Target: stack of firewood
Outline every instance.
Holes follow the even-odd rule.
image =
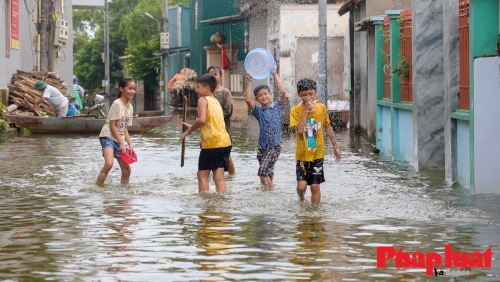
[[[36,81],[41,80],[50,85],[56,88],[64,95],[66,95],[66,87],[64,81],[56,77],[55,73],[47,72],[26,72],[17,70],[17,73],[12,74],[11,84],[8,85],[9,91],[9,98],[10,102],[9,109],[13,109],[12,114],[21,114],[29,110],[31,105],[32,105],[41,98],[43,91],[34,89]],[[54,116],[54,109],[46,100],[45,102],[35,107],[34,111],[37,116]]]

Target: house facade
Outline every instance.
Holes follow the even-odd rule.
[[[498,55],[499,11],[499,0],[457,0],[435,1],[413,0],[409,6],[398,9],[388,9],[381,13],[364,15],[354,24],[359,31],[366,32],[367,36],[361,35],[360,40],[354,42],[352,48],[366,50],[366,56],[360,56],[362,63],[354,64],[355,79],[353,85],[355,101],[353,105],[355,125],[374,142],[381,152],[396,160],[412,163],[418,169],[443,171],[445,181],[457,182],[475,194],[499,193],[500,172],[493,163],[500,155],[500,150],[492,143],[499,137],[495,117],[499,116],[495,107],[500,101],[498,97],[500,61]],[[356,18],[356,13],[362,12],[363,0],[349,6],[350,17]],[[362,127],[367,123],[375,123],[375,133],[371,127]],[[376,113],[363,116],[361,112]]]
[[[248,17],[249,34],[248,41],[248,49],[261,48],[269,50],[274,56],[275,60],[278,64],[280,76],[285,86],[287,95],[292,106],[299,102],[296,89],[296,84],[299,79],[307,77],[318,80],[319,29],[318,20],[319,14],[317,1],[306,1],[308,4],[300,4],[304,1],[240,1],[241,13]],[[347,85],[348,87],[350,65],[349,60],[349,34],[348,19],[340,17],[338,13],[343,1],[328,1],[336,4],[327,4],[327,11],[327,97],[340,100],[348,99]],[[256,81],[255,84],[273,84],[272,80],[268,79],[263,81]]]
[[[40,22],[40,15],[38,2],[14,0],[6,0],[0,15],[0,22],[5,24],[0,25],[0,67],[0,91],[7,94],[7,86],[10,82],[12,74],[17,70],[30,71],[35,71],[39,70],[40,61],[39,46],[39,40],[37,26]],[[70,1],[56,0],[54,3],[54,9],[50,16],[59,20],[63,20],[68,23],[66,44],[59,47],[59,57],[57,60],[57,72],[60,78],[65,81],[68,86],[72,86],[73,62],[72,10],[73,8],[86,9],[98,9],[104,6],[104,0],[78,0]],[[49,38],[49,42],[53,42],[55,38]]]

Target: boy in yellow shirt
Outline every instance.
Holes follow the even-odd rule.
[[[298,94],[303,102],[291,108],[290,117],[290,128],[294,129],[296,133],[296,158],[297,192],[301,201],[305,200],[305,195],[308,184],[312,192],[311,203],[319,203],[321,199],[320,184],[325,181],[323,167],[325,143],[324,145],[323,129],[325,130],[333,145],[335,159],[338,163],[342,157],[337,143],[333,129],[330,124],[329,116],[325,104],[316,103],[315,99],[317,92],[317,85],[315,81],[308,78],[303,78],[297,84]]]
[[[224,171],[228,171],[228,161],[231,150],[231,142],[225,127],[223,112],[218,100],[214,96],[214,91],[217,85],[217,80],[212,74],[205,74],[198,78],[196,82],[199,97],[198,102],[198,117],[193,125],[183,123],[188,129],[180,136],[181,141],[195,130],[200,129],[201,149],[198,164],[198,170],[197,175],[200,194],[209,191],[208,179],[211,170],[213,173],[213,177],[216,187],[217,192],[222,193],[227,191],[226,185],[224,179]]]

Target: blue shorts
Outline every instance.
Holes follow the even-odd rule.
[[[224,168],[224,171],[228,171],[229,157],[232,147],[233,146],[221,148],[205,149],[201,149],[199,157],[198,170],[208,170],[213,171],[219,168]]]
[[[120,151],[120,147],[119,143],[114,141],[111,139],[107,137],[99,137],[103,152],[105,148],[113,148],[114,152],[114,157],[117,158],[121,158]]]
[[[296,168],[297,181],[306,181],[307,185],[318,184],[325,182],[324,173],[323,167],[324,159],[318,159],[311,162],[297,161]]]

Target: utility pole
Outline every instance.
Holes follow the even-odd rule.
[[[318,93],[320,103],[326,104],[327,86],[327,0],[319,0],[318,3],[319,15],[318,13],[319,37],[319,43],[318,41],[319,49],[319,55],[318,78]]]
[[[165,60],[165,56],[169,56],[167,52],[168,48],[164,48],[164,41],[165,36],[160,33],[161,43],[161,62],[162,60],[163,85],[161,86],[163,91],[163,99],[164,115],[167,115],[168,111],[168,106],[170,103],[170,97],[167,93],[167,88],[166,88],[168,77],[168,60]],[[162,15],[163,29],[163,33],[168,34],[168,0],[162,0]]]
[[[57,21],[50,19],[49,21],[47,33],[48,35],[48,71],[51,72],[55,72],[58,78],[58,47],[54,45],[55,32],[56,26],[55,28],[56,22]]]
[[[109,41],[109,15],[108,4],[108,0],[105,0],[105,32],[104,36],[105,44],[105,71],[104,75],[105,85],[105,92],[107,93],[108,97],[111,97],[110,88],[110,76],[109,72],[110,68]]]
[[[47,30],[49,23],[49,13],[48,9],[50,2],[49,0],[38,0],[41,1],[41,19],[40,26],[38,31],[40,35],[40,64],[39,69],[43,72],[48,72],[48,43],[49,39]]]

